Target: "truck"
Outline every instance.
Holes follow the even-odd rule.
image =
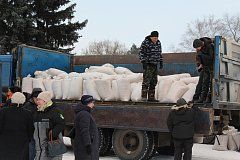
[[[161,152],[164,146],[171,146],[171,136],[167,127],[166,120],[171,107],[176,104],[170,103],[148,102],[142,102],[102,101],[96,101],[96,107],[93,114],[99,129],[100,145],[99,147],[100,155],[105,155],[112,149],[117,157],[128,160],[137,159],[149,159],[155,151]],[[206,137],[211,134],[219,132],[223,125],[229,124],[234,126],[239,129],[240,117],[240,44],[225,39],[220,36],[216,36],[214,44],[214,62],[213,66],[211,91],[212,97],[211,103],[193,104],[200,108],[196,121],[196,136]],[[101,65],[107,63],[111,63],[116,67],[118,66],[125,67],[134,72],[142,72],[142,68],[137,55],[128,55],[112,56],[108,55],[102,56],[79,56],[66,54],[59,52],[23,45],[19,45],[14,53],[16,58],[12,55],[0,55],[0,67],[2,66],[2,76],[1,86],[17,85],[21,86],[21,80],[29,74],[33,75],[36,70],[45,70],[49,68],[56,68],[68,72],[84,72],[87,67],[94,65]],[[168,75],[180,73],[189,73],[193,76],[198,75],[195,65],[195,53],[190,52],[188,53],[171,53],[163,54],[164,64],[164,68],[159,75]],[[74,127],[74,107],[78,102],[78,100],[54,100],[58,107],[63,110],[66,123],[66,127],[65,134]]]

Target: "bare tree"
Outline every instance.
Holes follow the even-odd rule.
[[[183,41],[179,44],[182,49],[182,50],[191,51],[193,50],[192,43],[194,39],[202,37],[213,37],[216,35],[221,35],[225,37],[228,36],[228,32],[225,25],[224,21],[222,19],[218,19],[216,18],[212,15],[205,17],[201,20],[202,19],[198,19],[188,24],[187,29],[183,35],[182,40]]]
[[[122,55],[127,54],[127,50],[124,44],[122,44],[118,41],[115,41],[106,40],[102,41],[97,41],[91,42],[87,48],[83,50],[83,54],[88,55]]]
[[[240,42],[240,16],[238,15],[229,16],[227,13],[226,16],[225,14],[223,18],[226,28],[226,29],[228,32],[228,36],[232,38],[237,42]]]

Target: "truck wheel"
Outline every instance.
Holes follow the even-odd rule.
[[[149,145],[148,150],[145,157],[148,159],[152,159],[151,158],[153,154],[154,148],[154,136],[152,132],[148,132],[147,134],[149,141]]]
[[[105,156],[107,153],[111,148],[111,136],[108,131],[109,130],[105,129],[98,128],[99,136],[100,137],[99,140],[99,155],[101,156]]]
[[[120,159],[125,160],[142,160],[147,158],[145,157],[148,151],[149,147],[149,138],[146,131],[125,130],[124,130],[115,130],[113,134],[112,142],[113,144],[113,149],[115,153]]]

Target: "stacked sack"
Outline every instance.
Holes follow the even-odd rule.
[[[212,149],[214,150],[223,151],[231,150],[232,151],[240,150],[240,132],[232,126],[226,126],[225,128],[224,126],[223,134],[221,135],[217,135],[215,139],[215,142]]]
[[[80,73],[72,72],[68,74],[66,72],[53,68],[51,68],[45,71],[35,71],[35,79],[30,76],[23,78],[22,88],[24,92],[31,93],[33,88],[42,88],[43,92],[45,90],[52,92],[52,98],[59,99],[63,99],[76,100],[80,99],[83,94],[88,94],[93,96],[95,100],[112,101],[141,101],[141,92],[143,77],[142,73],[134,73],[128,69],[123,67],[115,67],[110,64],[105,64],[101,66],[92,66],[86,69],[84,73]],[[193,95],[198,81],[198,77],[192,77],[187,72],[182,74],[178,74],[166,76],[158,76],[158,82],[156,88],[156,92],[155,97],[159,102],[166,103],[176,103],[177,99],[182,97],[188,101],[192,100]]]

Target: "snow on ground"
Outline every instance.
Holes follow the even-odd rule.
[[[240,160],[240,153],[235,151],[220,151],[212,150],[212,145],[198,144],[194,144],[193,149],[193,160]],[[171,156],[158,155],[154,157],[153,156],[152,160],[173,160],[173,157]],[[70,148],[69,151],[65,154],[63,156],[63,160],[74,160],[74,157],[73,152]],[[118,158],[114,157],[101,157],[100,160],[119,160]],[[64,137],[64,142],[67,146],[71,146],[70,138]]]

